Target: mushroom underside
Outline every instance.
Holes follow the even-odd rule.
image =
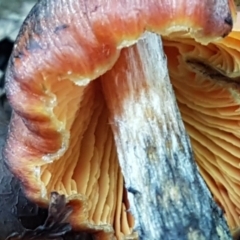
[[[42,54],[41,46],[33,45],[38,49],[33,49],[34,54],[27,54],[32,51],[19,41],[12,62],[13,71],[9,70],[8,74],[9,82],[8,91],[9,99],[14,108],[6,150],[6,155],[8,163],[15,174],[23,183],[27,196],[41,205],[48,205],[50,193],[54,191],[65,195],[69,204],[73,209],[73,213],[70,218],[70,222],[74,229],[93,232],[105,239],[110,239],[113,234],[119,239],[136,239],[138,235],[133,232],[134,220],[129,210],[127,193],[119,164],[111,123],[109,119],[109,113],[102,89],[101,77],[91,81],[87,79],[76,79],[80,76],[71,71],[65,71],[69,66],[63,63],[63,59],[70,53],[77,56],[69,47],[63,48],[60,55],[57,47],[53,48],[53,59],[48,58],[52,61],[44,73],[37,72],[32,78],[32,68],[35,72],[34,61],[39,60],[39,66],[46,66],[44,61],[39,58]],[[185,32],[187,28],[181,28],[184,30],[164,38],[164,49],[168,58],[169,73],[186,128],[191,138],[195,156],[201,172],[216,200],[225,211],[230,228],[239,226],[238,214],[240,210],[238,206],[238,145],[239,141],[238,136],[238,82],[239,54],[237,50],[237,42],[240,36],[236,33],[219,42],[209,44],[204,46],[196,42]],[[80,42],[86,40],[86,49],[93,55],[92,44],[97,50],[100,58],[91,64],[86,63],[86,69],[84,63],[92,57],[87,55],[81,48],[77,49],[84,59],[80,64],[74,64],[73,68],[77,71],[79,67],[85,70],[96,70],[90,77],[95,76],[98,71],[103,72],[115,61],[123,46],[119,47],[113,46],[114,38],[109,40],[102,50],[101,44],[95,46],[95,37],[93,43],[81,37]],[[53,65],[54,59],[58,64],[58,70],[64,72],[60,74],[49,70]],[[136,25],[136,34],[130,37],[127,42],[140,35],[140,27]],[[76,34],[74,27],[67,27],[60,29]],[[218,23],[219,31],[216,35],[225,34]],[[100,64],[96,61],[111,61],[111,64]],[[100,33],[98,41],[106,40]],[[154,29],[154,20],[148,27]],[[210,35],[204,40],[208,41],[214,36]],[[201,31],[195,34],[202,39]],[[70,40],[64,38],[67,47]],[[24,64],[19,60],[26,56]],[[61,37],[57,37],[56,44],[60,42]],[[73,59],[68,59],[71,67],[70,63],[74,63]],[[119,39],[125,37],[121,32]],[[231,26],[225,26],[228,32]],[[30,67],[25,70],[25,64]],[[24,76],[30,78],[25,81]],[[14,94],[19,97],[14,99]]]
[[[35,168],[35,177],[41,184],[42,198],[37,200],[43,204],[47,202],[49,194],[54,190],[66,195],[74,211],[71,221],[72,225],[77,229],[97,232],[102,231],[105,236],[110,236],[115,231],[116,237],[128,236],[127,239],[134,239],[138,236],[132,233],[135,221],[128,210],[129,206],[123,178],[119,165],[113,135],[108,117],[108,112],[102,90],[100,78],[91,82],[85,87],[77,86],[68,79],[63,79],[60,86],[56,80],[48,79],[45,83],[45,88],[49,90],[56,101],[53,111],[57,119],[69,129],[69,145],[61,157],[52,161],[54,153],[44,156],[46,162]],[[190,137],[197,163],[201,173],[209,187],[215,199],[224,210],[229,225],[232,230],[240,225],[239,190],[240,186],[239,177],[239,143],[240,133],[238,133],[239,125],[239,80],[238,75],[240,66],[238,62],[239,54],[236,44],[238,43],[239,33],[232,33],[230,36],[220,42],[210,44],[205,46],[188,38],[173,39],[165,37],[163,40],[164,50],[167,56],[170,76],[185,126]],[[15,112],[12,120],[20,125],[21,120]],[[26,145],[31,143],[26,141]]]
[[[239,177],[239,143],[240,133],[238,133],[239,125],[239,106],[240,102],[239,87],[239,52],[236,45],[240,36],[238,32],[234,32],[230,36],[218,43],[212,43],[206,46],[200,44],[191,39],[172,39],[167,37],[163,39],[164,49],[168,59],[169,72],[180,110],[186,129],[190,137],[196,160],[201,173],[212,193],[216,201],[223,209],[229,226],[232,230],[240,226],[239,190],[240,186]],[[53,189],[68,195],[80,193],[88,199],[88,208],[91,209],[87,218],[93,224],[107,222],[114,225],[115,231],[125,235],[131,234],[134,224],[132,216],[125,211],[128,207],[127,196],[118,162],[111,128],[111,124],[108,120],[108,113],[102,93],[101,85],[98,81],[94,81],[85,88],[82,101],[78,102],[80,106],[71,129],[70,146],[64,155],[58,161],[41,167],[41,178],[45,185],[48,193]],[[59,98],[65,94],[59,92]],[[117,219],[112,216],[117,213]],[[122,230],[120,226],[126,226]],[[76,96],[82,95],[77,92]],[[52,91],[58,89],[53,87]],[[58,108],[62,109],[59,103]],[[56,110],[55,114],[60,115]],[[70,115],[65,113],[65,117]]]
[[[108,110],[105,103],[101,88],[101,83],[98,81],[91,82],[86,88],[76,87],[70,81],[66,81],[66,86],[63,86],[55,92],[57,88],[53,85],[52,91],[57,96],[58,102],[57,107],[54,112],[58,119],[69,122],[67,118],[74,119],[73,123],[70,128],[70,134],[69,145],[65,153],[58,160],[40,167],[40,177],[46,191],[47,196],[53,189],[69,197],[70,203],[74,209],[74,214],[71,220],[72,225],[77,229],[91,229],[94,231],[102,230],[111,235],[114,229],[117,237],[127,236],[132,234],[134,223],[133,218],[128,210],[129,208],[126,191],[124,187],[123,177],[118,163],[117,154],[111,128],[111,124],[108,120]],[[66,106],[65,98],[66,94],[73,97]],[[134,239],[136,234],[133,234],[129,239]],[[76,111],[71,111],[73,106],[75,106]],[[69,89],[69,93],[65,93],[65,89]],[[82,97],[81,101],[79,98],[80,94]],[[71,85],[72,89],[68,86]],[[69,112],[66,112],[67,108]]]

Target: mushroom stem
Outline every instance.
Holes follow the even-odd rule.
[[[160,37],[148,32],[135,46],[122,50],[119,60],[111,70],[101,77],[102,85],[108,107],[110,111],[110,121],[113,131],[120,163],[125,180],[131,210],[135,218],[136,228],[139,234],[139,239],[149,239],[153,240],[166,239],[231,239],[228,228],[221,211],[214,201],[205,183],[202,179],[195,164],[189,139],[183,124],[169,79],[165,56],[162,49],[162,43]]]

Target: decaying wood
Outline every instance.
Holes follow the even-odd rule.
[[[195,239],[200,240],[231,239],[229,231],[222,212],[214,201],[205,183],[199,174],[198,169],[195,163],[189,139],[183,124],[169,79],[165,57],[163,53],[161,39],[154,34],[149,33],[133,47],[124,50],[114,68],[102,78],[104,90],[111,114],[111,123],[115,138],[120,163],[125,180],[132,212],[136,220],[136,229],[139,234],[139,238],[151,240]]]

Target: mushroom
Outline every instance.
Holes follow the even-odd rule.
[[[7,162],[15,176],[21,180],[28,198],[42,206],[48,205],[50,192],[55,191],[65,195],[69,204],[73,209],[73,213],[70,217],[70,222],[75,230],[89,230],[109,240],[113,233],[119,238],[136,239],[138,235],[133,232],[134,220],[130,212],[127,193],[118,160],[119,150],[115,145],[113,131],[108,121],[109,113],[109,102],[105,101],[102,84],[105,73],[115,65],[121,55],[121,49],[126,49],[137,42],[145,30],[151,31],[175,39],[181,39],[181,42],[195,40],[204,44],[220,39],[228,34],[232,28],[232,17],[234,10],[233,1],[222,0],[186,1],[180,1],[177,6],[174,1],[130,1],[74,0],[62,1],[44,0],[38,2],[32,10],[23,25],[16,41],[6,74],[7,84],[7,93],[13,112],[5,152]],[[120,94],[124,99],[124,91]]]

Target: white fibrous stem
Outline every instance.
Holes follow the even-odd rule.
[[[103,90],[110,113],[109,123],[112,127],[115,139],[119,161],[123,174],[130,204],[130,210],[134,215],[136,223],[136,229],[139,234],[139,239],[149,239],[153,240],[166,239],[212,239],[216,236],[223,236],[218,239],[231,239],[226,223],[222,218],[221,211],[216,205],[199,173],[193,157],[189,139],[183,124],[168,75],[167,60],[163,52],[161,38],[153,33],[146,33],[134,46],[127,49],[123,49],[119,59],[113,68],[101,77]]]

